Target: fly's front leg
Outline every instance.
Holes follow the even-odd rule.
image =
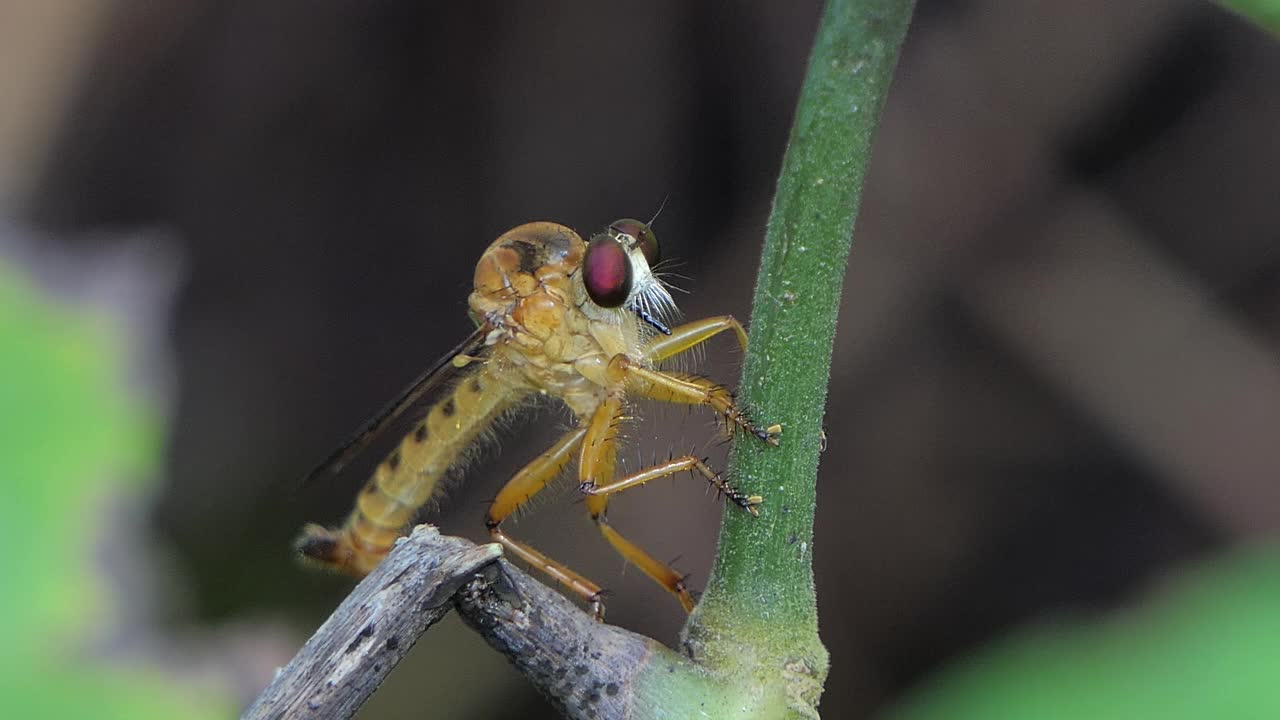
[[[721,332],[732,329],[735,333],[741,350],[746,351],[748,339],[744,328],[733,316],[724,315],[706,318],[681,325],[673,329],[671,334],[656,337],[650,341],[646,347],[646,355],[655,363],[670,357],[705,342]]]
[[[762,428],[753,423],[746,413],[736,405],[733,395],[723,386],[705,377],[684,373],[653,370],[638,365],[627,356],[620,354],[610,360],[607,372],[611,379],[625,383],[627,391],[650,399],[672,403],[704,405],[711,408],[727,421],[729,429],[741,428],[763,442],[776,446],[782,430],[781,425],[772,425]]]
[[[599,488],[611,486],[616,462],[616,444],[619,426],[623,419],[622,394],[615,392],[606,397],[589,422],[582,447],[579,471],[582,491],[587,495],[585,504],[593,520],[606,540],[622,557],[636,566],[677,598],[686,612],[692,611],[694,604],[693,598],[686,587],[682,576],[669,566],[657,560],[613,529],[606,517],[608,495],[597,492]]]
[[[588,428],[580,427],[565,434],[550,448],[518,472],[499,492],[487,512],[486,523],[492,539],[533,568],[539,570],[587,601],[598,620],[603,618],[602,590],[598,585],[576,572],[527,545],[513,539],[502,531],[501,523],[543,489],[564,467],[572,457],[575,450],[581,443]]]

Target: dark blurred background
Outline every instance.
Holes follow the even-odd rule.
[[[464,304],[475,258],[504,229],[532,219],[556,220],[589,232],[620,216],[649,217],[668,199],[656,226],[667,256],[683,258],[684,314],[747,313],[760,242],[820,2],[483,3],[93,0],[6,8],[0,183],[5,206],[73,251],[103,240],[91,231],[162,227],[183,259],[169,327],[177,379],[162,490],[146,520],[163,555],[165,623],[189,634],[254,623],[286,629],[240,689],[246,701],[351,586],[344,580],[301,570],[288,548],[303,521],[339,522],[363,478],[302,489],[296,479],[401,386],[469,330]],[[1192,563],[1280,528],[1280,142],[1280,47],[1260,31],[1210,4],[1185,2],[942,2],[920,2],[879,132],[844,296],[827,417],[815,554],[823,637],[833,656],[823,716],[854,719],[880,711],[943,667],[1027,621],[1115,609]],[[551,717],[546,706],[504,662],[454,620],[430,632],[361,717]],[[684,614],[654,584],[620,566],[568,491],[554,493],[515,532],[611,588],[610,620],[673,644]],[[719,510],[699,487],[666,483],[614,503],[614,524],[705,583]],[[428,519],[479,541],[484,504],[510,473],[549,442],[562,415],[542,411],[510,430]],[[678,414],[633,432],[645,455],[682,443],[714,445],[710,420]],[[724,341],[701,369],[732,384],[739,360]]]

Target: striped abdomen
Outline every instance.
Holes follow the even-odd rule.
[[[388,552],[396,539],[403,535],[418,509],[431,498],[439,482],[484,429],[526,393],[496,378],[483,366],[459,382],[444,398],[431,407],[426,419],[414,428],[375,470],[359,494],[355,508],[344,525],[334,531],[313,524],[306,529],[297,547],[305,556],[357,576],[363,576],[372,570]]]

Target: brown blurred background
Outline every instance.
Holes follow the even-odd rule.
[[[297,567],[288,544],[304,520],[340,521],[361,481],[299,489],[296,478],[469,327],[464,307],[473,262],[491,238],[521,221],[553,218],[588,232],[619,216],[648,217],[669,197],[657,226],[667,256],[683,258],[684,314],[747,313],[763,228],[820,2],[488,3],[66,0],[13,3],[0,12],[0,206],[82,250],[103,228],[163,227],[181,251],[183,272],[170,327],[178,378],[163,488],[148,521],[161,552],[166,626],[206,637],[251,622],[291,632],[257,659],[263,669],[282,662],[350,585]],[[1280,80],[1280,46],[1212,4],[1184,2],[925,2],[920,3],[884,117],[855,239],[833,370],[815,552],[823,636],[833,656],[823,716],[846,719],[870,715],[944,666],[1026,621],[1118,607],[1193,561],[1280,529]],[[481,642],[452,620],[429,633],[361,717],[550,717],[541,700]],[[673,644],[683,617],[676,603],[611,554],[567,490],[554,493],[516,532],[611,588],[610,620]],[[614,524],[705,582],[719,509],[699,487],[661,484],[615,503]],[[564,415],[541,410],[510,431],[429,519],[479,540],[484,503],[508,475],[552,438]],[[708,419],[667,411],[632,432],[645,456],[681,444],[714,445]],[[724,342],[702,370],[732,383],[738,362]],[[241,680],[246,701],[266,671]]]

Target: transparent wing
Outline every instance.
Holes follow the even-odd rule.
[[[487,324],[480,327],[416,378],[393,400],[363,425],[345,442],[303,477],[301,485],[309,485],[322,476],[339,474],[347,464],[361,453],[410,409],[432,395],[432,391],[448,383],[462,373],[464,365],[454,363],[459,358],[473,358],[481,362],[490,350],[484,344],[484,340],[491,328]]]

